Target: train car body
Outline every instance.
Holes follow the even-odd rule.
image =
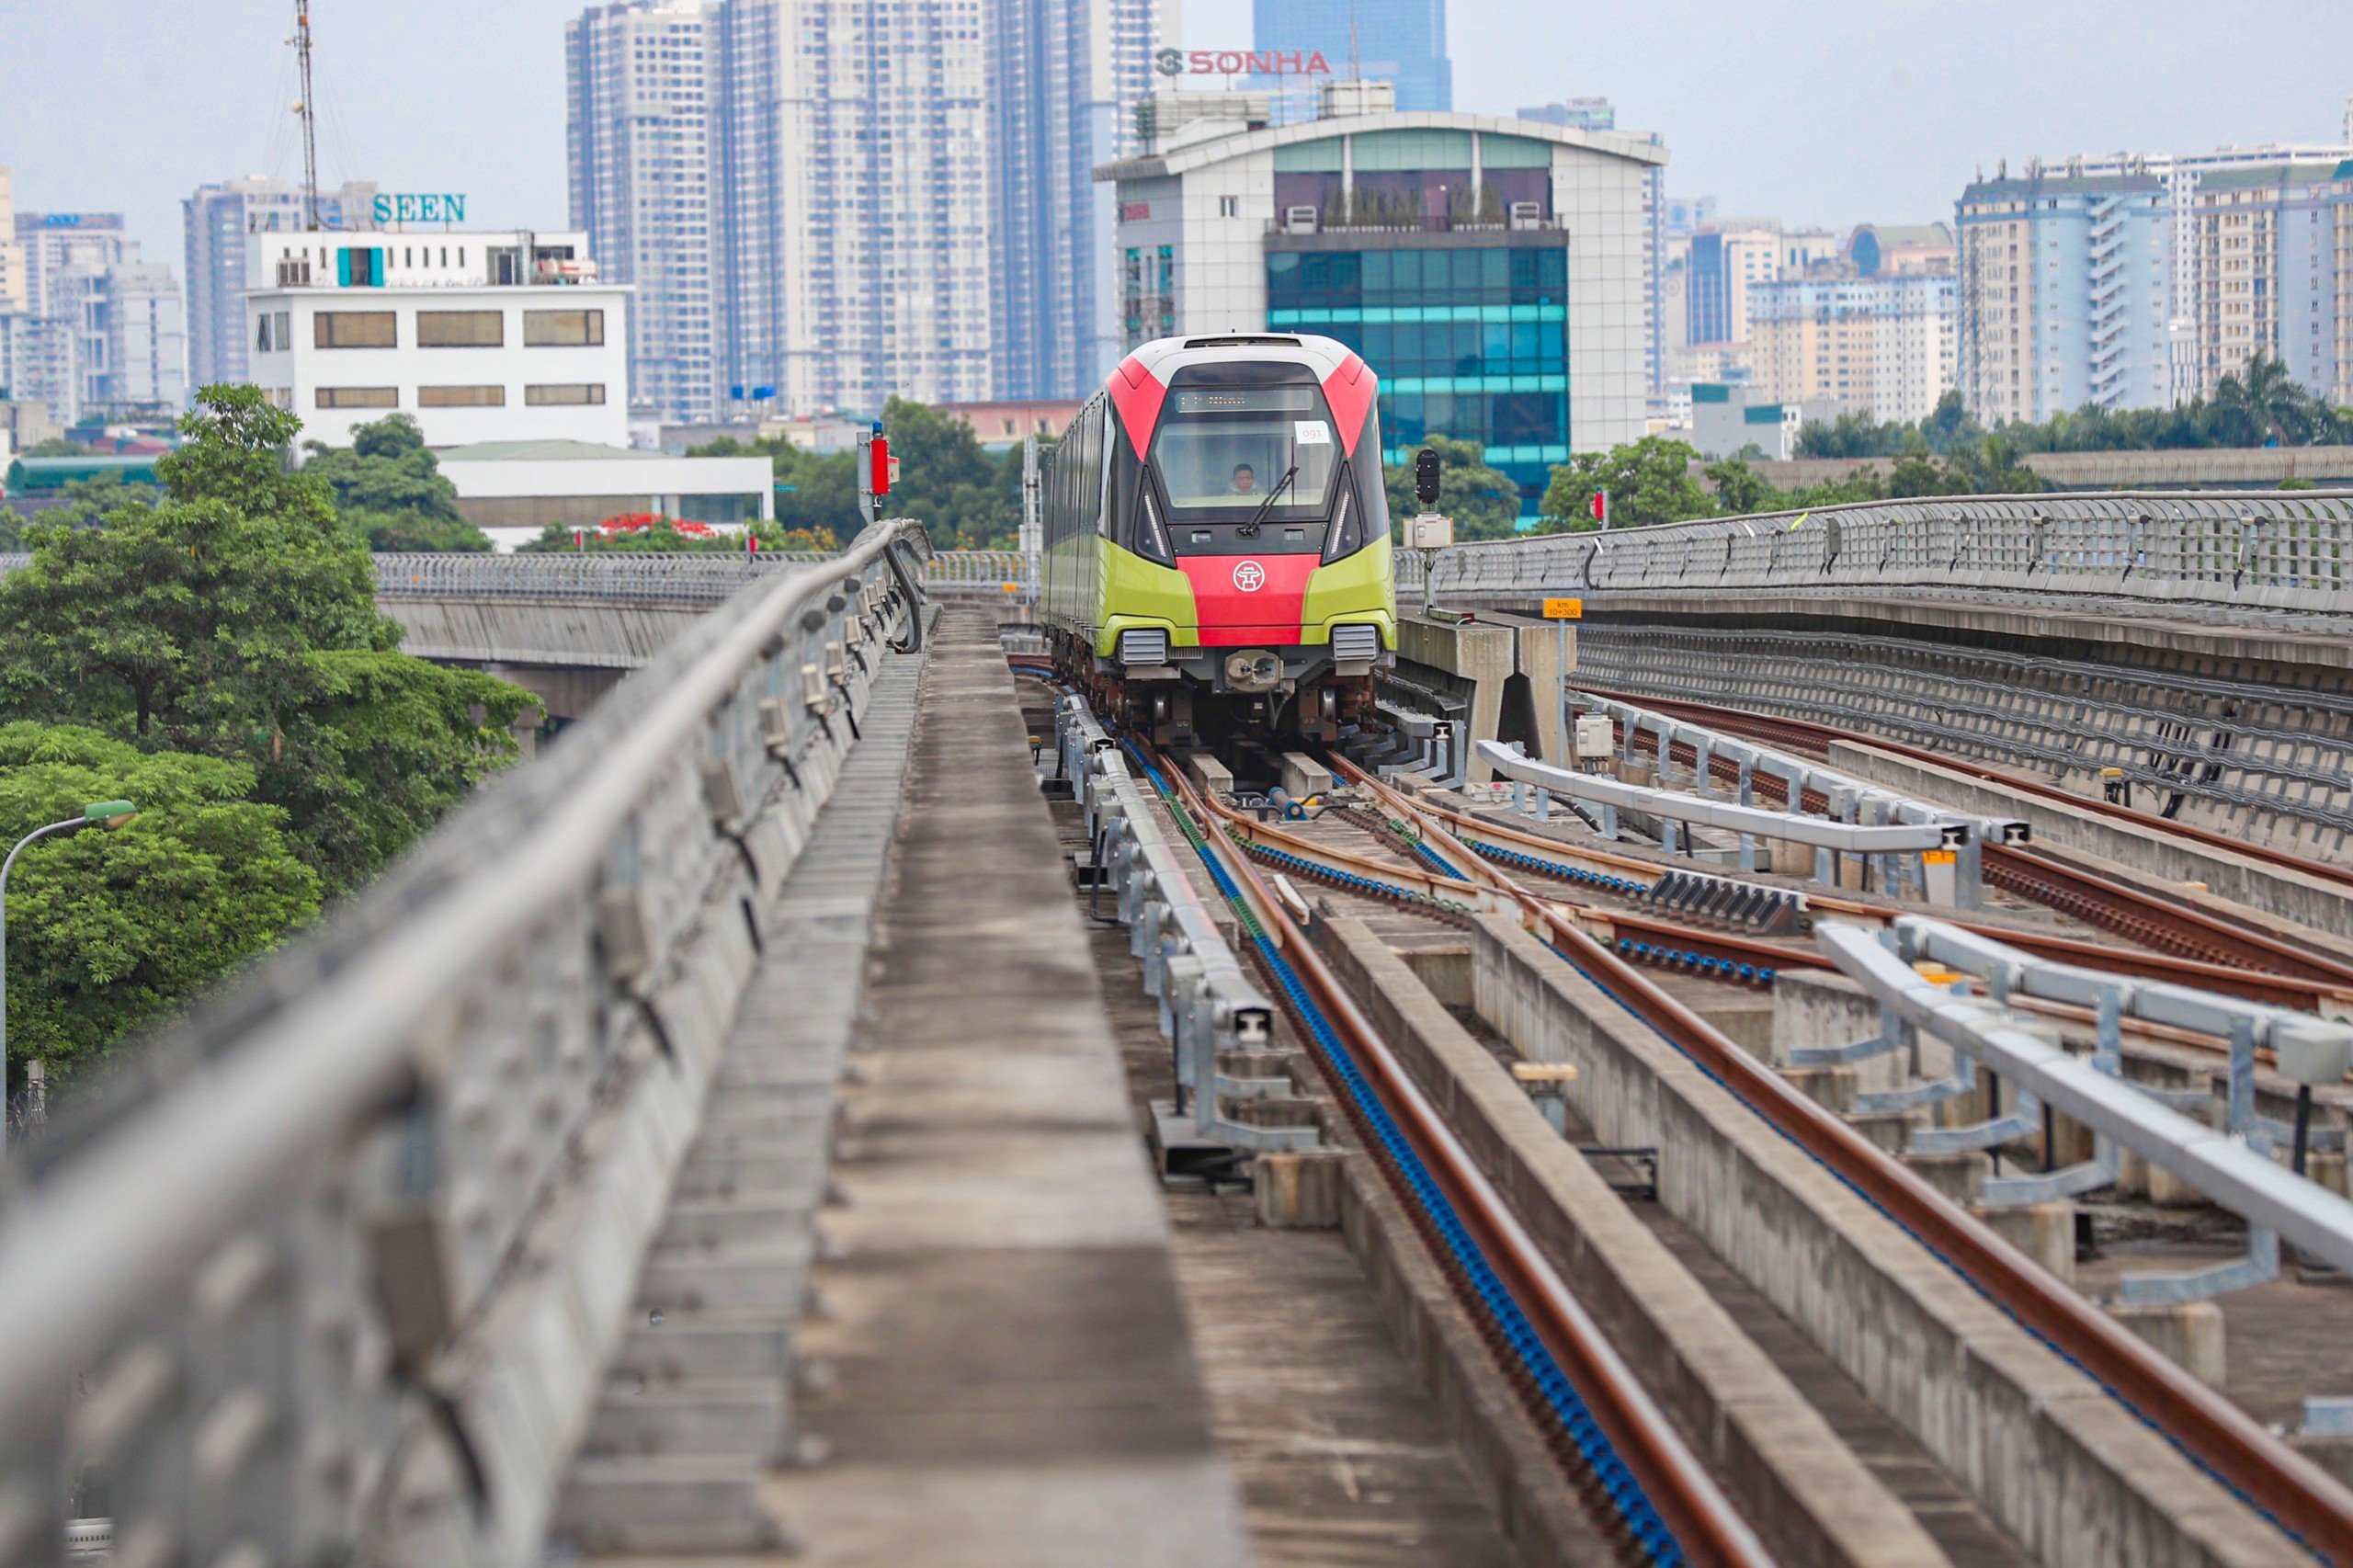
[[[1256,335],[1154,340],[1125,358],[1065,432],[1044,482],[1041,623],[1065,673],[1127,706],[1129,718],[1172,740],[1230,726],[1327,737],[1370,707],[1371,670],[1394,659],[1397,614],[1373,371],[1345,345],[1315,335]]]

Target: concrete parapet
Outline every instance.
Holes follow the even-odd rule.
[[[1903,1503],[1870,1471],[1781,1372],[1542,1116],[1523,1089],[1414,978],[1406,964],[1360,921],[1344,916],[1318,923],[1315,938],[1381,1034],[1489,1178],[1495,1183],[1685,1435],[1712,1457],[1735,1502],[1785,1562],[1818,1564],[1939,1563],[1947,1560]]]
[[[2225,1316],[2219,1303],[2208,1300],[2180,1303],[2145,1306],[2118,1304],[2109,1309],[2119,1322],[2200,1380],[2219,1389],[2226,1385]]]
[[[1573,1062],[1580,1074],[1565,1089],[1575,1112],[1603,1141],[1657,1148],[1659,1200],[1848,1373],[2042,1562],[2072,1564],[2203,1564],[2299,1562],[2300,1551],[2078,1369],[2024,1331],[1869,1203],[1514,924],[1483,915],[1472,926],[1479,1013],[1526,1054]]]
[[[1260,1224],[1281,1229],[1336,1229],[1342,1222],[1343,1152],[1338,1148],[1261,1153],[1252,1162],[1253,1187],[1256,1216]]]
[[[1462,742],[1472,782],[1487,782],[1494,771],[1477,756],[1475,742],[1490,739],[1522,743],[1530,756],[1549,762],[1559,761],[1560,730],[1549,708],[1563,681],[1559,631],[1556,623],[1499,612],[1463,621],[1424,617],[1413,611],[1400,611],[1398,629],[1399,676],[1462,703],[1469,735]],[[1571,631],[1569,653],[1571,670],[1574,664],[1574,634]]]
[[[1972,1206],[1971,1212],[1982,1222],[2063,1281],[2072,1284],[2075,1278],[2075,1210],[2072,1202],[2062,1200],[2006,1207]]]

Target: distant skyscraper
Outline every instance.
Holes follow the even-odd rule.
[[[301,184],[267,176],[245,176],[203,186],[183,201],[189,385],[247,382],[249,366],[244,297],[248,290],[275,280],[252,275],[258,234],[303,231],[311,218]],[[318,222],[326,230],[371,228],[375,184],[358,181],[319,195]]]
[[[15,237],[15,213],[13,195],[13,171],[0,165],[0,314],[24,312],[28,308],[24,246]]]
[[[631,400],[672,422],[708,423],[729,406],[719,374],[714,288],[713,88],[718,6],[709,0],[621,0],[587,10],[565,28],[570,222],[585,233],[604,281],[634,284],[629,326]]]
[[[1986,423],[2043,420],[2090,403],[2110,409],[2164,407],[2171,402],[2169,311],[2173,218],[2165,174],[2146,167],[2098,174],[2033,167],[2020,179],[2002,175],[1969,185],[1958,203],[1960,299],[1959,382],[1970,413]]]
[[[1113,239],[1117,203],[1112,185],[1095,182],[1091,171],[1133,151],[1133,108],[1153,91],[1152,52],[1160,40],[1162,0],[1000,0],[990,36],[991,190],[996,397],[1014,399],[1080,397],[1107,373],[1123,350]]]
[[[1254,31],[1252,48],[1260,52],[1321,51],[1336,75],[1389,80],[1396,85],[1395,108],[1403,112],[1451,110],[1451,63],[1447,54],[1445,0],[1253,0]],[[1313,81],[1256,79],[1254,88],[1283,92],[1287,107],[1281,118],[1290,123],[1313,118]]]
[[[725,335],[725,381],[753,394],[762,386],[795,413],[827,407],[875,413],[892,393],[929,403],[983,400],[991,391],[995,331],[992,316],[988,62],[994,8],[983,0],[900,0],[888,6],[823,0],[731,0],[719,10],[714,157],[718,158],[717,293]]]
[[[58,421],[70,425],[88,414],[131,407],[178,407],[185,403],[187,365],[183,308],[178,284],[168,267],[142,264],[119,213],[17,213],[14,217],[14,238],[23,247],[26,309],[11,328],[12,394],[42,400]]]

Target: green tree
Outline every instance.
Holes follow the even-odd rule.
[[[25,449],[17,455],[28,458],[44,458],[74,457],[87,455],[90,449],[82,444],[61,437],[51,437]]]
[[[442,474],[415,420],[404,413],[356,427],[352,447],[335,449],[315,440],[304,443],[310,454],[305,472],[329,485],[344,525],[364,539],[371,550],[482,552],[492,549],[489,538],[460,514],[455,485]]]
[[[1487,463],[1483,443],[1433,434],[1418,445],[1436,450],[1441,460],[1440,495],[1435,510],[1454,519],[1456,538],[1462,540],[1509,538],[1517,531],[1521,498],[1517,483],[1506,474]],[[1415,494],[1413,463],[1384,466],[1383,477],[1390,514],[1396,528],[1424,509]]]
[[[187,997],[272,945],[285,931],[312,918],[320,904],[320,880],[290,849],[281,811],[248,800],[252,770],[238,763],[174,752],[146,752],[90,730],[19,722],[0,726],[0,834],[9,845],[35,827],[75,814],[91,800],[129,799],[142,813],[127,826],[45,842],[20,858],[7,890],[11,1071],[28,1058],[42,1058],[53,1074],[71,1075],[131,1030],[163,1018]]]
[[[381,863],[403,831],[412,836],[475,778],[514,753],[505,726],[530,702],[526,693],[472,672],[443,669],[395,653],[401,628],[374,608],[372,564],[363,545],[338,526],[327,484],[285,463],[300,423],[249,388],[208,387],[182,426],[188,443],[157,463],[166,498],[119,507],[98,530],[37,524],[26,530],[33,561],[0,582],[0,622],[13,656],[0,665],[0,718],[85,724],[152,751],[190,751],[245,764],[262,801],[287,809],[300,853],[339,892]],[[370,716],[389,706],[423,731],[408,750],[377,744]],[[366,828],[350,827],[337,801],[379,800]],[[473,755],[460,763],[432,760],[468,744]],[[352,673],[376,671],[372,685]]]
[[[1581,531],[1598,528],[1590,512],[1591,498],[1598,490],[1609,493],[1612,526],[1635,526],[1714,515],[1715,502],[1689,470],[1699,455],[1687,443],[1659,436],[1650,436],[1604,453],[1581,455],[1553,469],[1541,508],[1548,528],[1553,530]]]
[[[397,653],[338,650],[311,655],[318,686],[271,736],[256,768],[259,795],[286,808],[306,857],[335,892],[364,882],[462,801],[475,786],[519,755],[512,728],[540,706],[525,689],[478,671],[438,665]]]
[[[901,479],[881,509],[884,516],[916,518],[926,522],[936,548],[981,548],[1009,541],[1017,535],[1019,518],[1017,491],[1009,506],[1002,485],[1003,463],[983,449],[969,423],[943,415],[924,403],[893,397],[887,403],[882,418],[892,454],[900,460]]]

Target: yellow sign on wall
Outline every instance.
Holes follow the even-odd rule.
[[[1543,601],[1542,614],[1546,619],[1581,619],[1583,603],[1581,598],[1568,597],[1564,598],[1548,598]]]

